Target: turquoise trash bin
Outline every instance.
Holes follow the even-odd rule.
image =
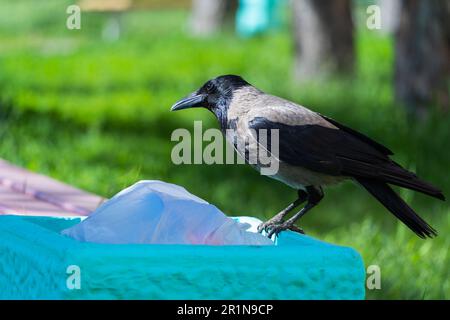
[[[60,231],[80,222],[80,219],[14,216],[0,216],[0,299],[7,299],[363,299],[365,295],[365,269],[360,255],[353,249],[330,244],[292,232],[282,232],[275,246],[236,246],[121,244],[101,244],[82,242],[60,235]]]

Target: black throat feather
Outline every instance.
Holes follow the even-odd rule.
[[[229,123],[228,118],[228,110],[230,105],[233,98],[234,93],[241,88],[251,85],[239,76],[229,75],[228,76],[224,76],[217,78],[219,79],[221,78],[223,82],[226,82],[226,86],[220,86],[220,96],[217,101],[215,107],[211,110],[215,115],[219,122],[222,132],[225,132],[226,129],[233,129],[234,125]]]
[[[228,91],[221,95],[221,96],[216,105],[212,110],[212,111],[215,115],[219,123],[221,131],[224,133],[227,128],[228,130],[228,111],[233,95],[232,91],[228,89]]]

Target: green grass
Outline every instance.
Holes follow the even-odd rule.
[[[364,132],[390,147],[396,152],[394,159],[426,179],[443,188],[446,195],[450,194],[448,167],[450,151],[449,117],[433,111],[428,120],[419,123],[407,120],[401,107],[394,103],[392,88],[392,44],[390,38],[362,32],[357,37],[358,61],[355,79],[333,79],[326,83],[298,85],[291,81],[292,59],[292,43],[287,30],[264,37],[242,40],[227,32],[208,39],[193,39],[184,32],[187,16],[185,12],[168,11],[152,12],[132,12],[122,17],[123,33],[119,41],[112,43],[104,41],[99,37],[104,16],[88,14],[82,16],[82,31],[65,30],[65,2],[49,0],[31,12],[28,1],[18,0],[12,3],[0,0],[0,155],[7,160],[102,195],[109,196],[140,179],[159,179],[185,186],[188,190],[214,204],[229,215],[252,215],[267,219],[295,198],[295,192],[282,184],[262,176],[247,166],[233,165],[172,165],[170,152],[175,143],[170,141],[170,132],[179,127],[193,129],[193,120],[204,120],[203,127],[217,127],[215,120],[205,109],[173,113],[168,112],[172,103],[210,78],[222,74],[233,73],[240,74],[263,90],[301,103]],[[356,248],[363,255],[366,265],[379,264],[382,274],[382,290],[367,291],[367,298],[450,298],[449,246],[450,210],[447,204],[415,193],[401,190],[401,195],[441,233],[436,239],[423,241],[398,222],[366,193],[351,183],[326,189],[325,200],[302,220],[301,224],[308,233],[321,239]]]

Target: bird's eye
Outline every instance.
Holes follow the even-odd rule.
[[[213,90],[214,86],[212,83],[207,83],[206,88],[207,91],[210,92]]]

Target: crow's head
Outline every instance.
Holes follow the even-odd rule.
[[[203,107],[208,109],[217,115],[222,110],[226,108],[231,100],[234,91],[249,85],[244,79],[236,75],[223,75],[208,81],[200,88],[188,96],[180,100],[173,105],[171,109],[173,111],[197,107]]]

